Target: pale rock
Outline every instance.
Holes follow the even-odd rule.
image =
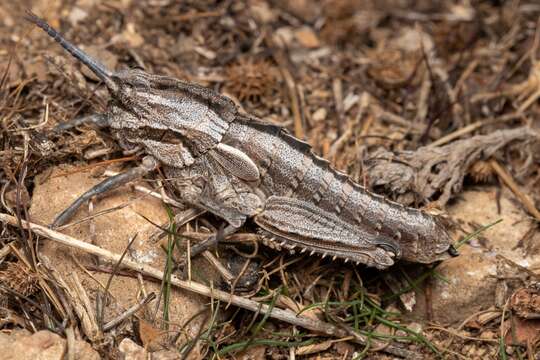
[[[153,352],[150,352],[130,339],[125,337],[119,345],[118,349],[120,353],[120,360],[175,360],[180,358],[180,354],[176,351],[168,350],[161,350]],[[192,359],[189,356],[188,359]]]
[[[500,199],[501,213],[498,213],[496,187],[484,187],[481,191],[469,190],[462,193],[457,201],[448,208],[449,216],[460,223],[467,232],[471,233],[481,225],[491,224],[502,217],[503,221],[482,232],[478,238],[459,248],[460,256],[443,261],[436,270],[444,280],[432,277],[431,284],[430,299],[432,308],[433,320],[442,323],[454,323],[462,321],[477,312],[495,305],[498,277],[497,256],[502,256],[526,268],[534,268],[540,266],[540,258],[535,251],[526,251],[520,243],[532,225],[530,218],[514,201],[513,194],[503,189]],[[425,292],[418,292],[417,297],[417,305],[412,313],[416,316],[422,318],[426,317]],[[474,228],[468,224],[475,224]]]
[[[144,39],[136,29],[134,23],[128,23],[124,32],[123,33],[123,38],[127,41],[128,45],[135,48],[140,46],[144,43]]]
[[[148,356],[147,351],[141,346],[137,344],[129,338],[125,338],[119,343],[118,349],[120,353],[120,360],[146,360]]]
[[[293,14],[307,23],[311,23],[315,21],[318,15],[321,13],[322,1],[302,0],[289,0],[285,1],[278,1],[280,7]]]
[[[474,20],[476,16],[476,12],[474,8],[470,5],[458,4],[454,4],[449,6],[450,10],[451,15],[450,15],[453,21],[466,21],[464,22],[472,21]]]
[[[91,344],[85,341],[81,340],[75,340],[74,353],[74,358],[78,360],[100,360],[100,356],[97,351],[92,348]]]
[[[112,43],[126,43],[127,47],[136,48],[140,46],[144,43],[144,39],[137,30],[134,23],[127,23],[125,28],[123,32],[114,36],[111,40]]]
[[[286,48],[289,47],[295,37],[295,35],[292,28],[288,26],[284,26],[277,29],[272,36],[277,45],[282,48]]]
[[[151,360],[176,360],[182,357],[180,355],[178,352],[170,350],[162,350],[151,353]],[[199,359],[202,357],[198,356],[192,356],[192,354],[188,355],[187,360],[192,360]]]
[[[355,104],[357,104],[360,97],[356,94],[352,93],[348,93],[346,97],[343,100],[343,110],[345,113],[349,111]]]
[[[32,61],[30,61],[25,64],[24,71],[27,75],[31,76],[35,76],[39,81],[46,81],[49,74],[49,70],[47,65],[41,60],[43,59],[32,59]]]
[[[74,7],[70,12],[68,16],[68,19],[70,23],[74,26],[76,26],[79,22],[83,20],[88,16],[88,12],[84,10],[79,7]]]
[[[236,23],[234,18],[230,16],[224,16],[220,18],[219,23],[221,25],[222,25],[227,28],[232,29],[236,27]]]
[[[410,330],[415,332],[416,333],[421,333],[423,330],[423,325],[419,323],[415,322],[413,322],[411,323],[406,325],[406,327]]]
[[[390,47],[394,49],[398,49],[402,50],[406,52],[412,52],[423,51],[427,54],[431,53],[434,48],[434,42],[432,38],[429,34],[418,29],[413,27],[403,27],[398,36],[394,38],[390,41]]]
[[[52,332],[45,330],[39,331],[33,334],[25,330],[18,331],[14,330],[10,334],[4,333],[0,333],[0,352],[2,355],[2,359],[9,360],[63,360],[68,351],[66,340],[60,336]],[[75,358],[83,360],[99,360],[100,356],[89,344],[81,340],[74,341],[74,352]]]
[[[0,24],[1,24],[7,28],[10,28],[14,26],[15,24],[15,22],[12,16],[11,15],[10,11],[9,11],[3,7],[0,7]]]
[[[496,286],[496,264],[494,255],[487,256],[480,250],[476,249],[464,244],[460,249],[460,256],[444,261],[436,270],[445,281],[434,277],[431,282],[431,299],[433,320],[442,323],[454,323],[462,320],[475,313],[488,307],[493,303]],[[412,313],[425,317],[426,313],[424,291],[420,294],[417,293],[417,304]]]
[[[305,26],[295,31],[295,37],[298,42],[304,47],[310,49],[317,48],[320,46],[320,42],[317,36],[313,30],[309,27]]]
[[[516,200],[515,196],[507,189],[503,188],[499,201],[501,213],[498,213],[497,196],[497,187],[485,187],[480,191],[470,190],[463,193],[457,201],[448,210],[449,214],[453,219],[466,223],[488,225],[502,218],[501,222],[482,232],[479,238],[472,241],[471,245],[488,253],[501,255],[523,267],[530,268],[540,265],[539,249],[535,248],[530,251],[526,250],[527,244],[521,244],[524,237],[534,224],[530,217],[522,208]],[[464,228],[470,233],[478,228],[469,226]],[[532,243],[538,243],[539,238],[533,238]]]
[[[237,359],[242,360],[253,360],[266,359],[265,355],[267,348],[266,346],[254,346],[238,353],[237,355]]]
[[[481,333],[480,333],[479,337],[480,339],[489,340],[495,339],[497,338],[497,334],[490,330],[486,330]]]
[[[117,254],[122,254],[131,238],[137,235],[126,257],[133,259],[131,253],[136,254],[137,259],[157,269],[163,269],[166,259],[166,255],[157,244],[148,240],[156,230],[155,224],[166,224],[169,218],[160,200],[134,191],[131,186],[127,185],[109,193],[94,202],[94,213],[99,213],[107,209],[115,208],[115,210],[61,230],[61,232],[87,242],[92,242],[97,246]],[[54,218],[58,214],[80,195],[104,179],[96,178],[74,166],[59,166],[36,177],[30,212],[32,221],[42,224],[50,224]],[[43,238],[40,242],[40,253],[54,265],[56,272],[69,281],[73,272],[77,274],[90,299],[91,303],[95,305],[96,295],[102,288],[95,281],[106,284],[111,275],[104,272],[93,272],[92,277],[82,270],[80,265],[95,264],[95,258],[81,251],[72,249]],[[109,290],[114,300],[105,308],[104,323],[114,319],[138,301],[141,289],[141,285],[135,276],[122,276],[116,275],[111,282]],[[205,309],[206,299],[198,295],[173,287],[169,309],[170,323],[179,325],[171,326],[171,331],[178,330],[196,314]],[[191,336],[195,336],[204,324],[204,316],[198,316],[186,326],[184,335],[179,338],[178,345]],[[160,282],[144,280],[144,287],[147,293],[160,293]],[[71,220],[75,221],[88,216],[88,208],[84,205]],[[203,260],[193,259],[193,268],[202,267],[203,274],[207,267]],[[148,305],[147,309],[154,309],[156,299]],[[130,320],[118,326],[130,326]],[[93,333],[84,334],[92,339]]]
[[[326,119],[327,115],[327,110],[324,108],[318,108],[312,115],[312,117],[313,121],[318,122],[323,121]]]
[[[277,13],[272,9],[270,7],[267,2],[261,2],[257,1],[249,5],[249,10],[255,19],[262,23],[266,24],[276,20],[277,18]]]
[[[100,0],[77,0],[76,2],[76,6],[87,10],[92,8],[93,7],[94,7],[100,3]]]
[[[66,341],[58,335],[45,330],[30,334],[23,332],[14,332],[10,335],[4,333],[0,333],[0,351],[3,359],[7,359],[29,360],[33,359],[48,360],[59,360],[63,359],[66,349]]]

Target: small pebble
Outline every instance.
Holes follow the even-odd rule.
[[[326,119],[327,115],[327,110],[324,108],[318,108],[312,115],[312,119],[316,122],[324,121]]]

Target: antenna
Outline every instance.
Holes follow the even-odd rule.
[[[86,66],[104,82],[111,92],[115,92],[118,90],[118,86],[112,78],[112,73],[101,63],[87,54],[79,48],[68,41],[56,30],[52,27],[43,19],[33,13],[27,9],[25,19],[34,24],[43,30],[74,57]]]

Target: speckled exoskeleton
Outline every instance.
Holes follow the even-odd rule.
[[[27,19],[44,30],[65,49],[97,75],[110,91],[111,100],[102,122],[110,128],[124,150],[145,155],[142,165],[104,181],[86,193],[56,218],[53,227],[65,223],[80,205],[91,197],[144,175],[159,166],[184,202],[217,215],[228,223],[225,234],[233,233],[250,218],[258,225],[266,244],[271,246],[348,260],[384,269],[400,258],[412,262],[429,263],[443,259],[454,252],[449,235],[437,217],[416,209],[403,206],[371,193],[345,175],[333,169],[327,161],[315,155],[308,144],[295,138],[283,128],[254,117],[241,114],[230,99],[204,87],[169,77],[154,75],[138,69],[113,72],[66,40],[43,20],[30,13]]]

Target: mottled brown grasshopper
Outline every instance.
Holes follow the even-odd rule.
[[[66,222],[83,203],[92,197],[140,177],[160,166],[185,203],[208,211],[224,219],[228,224],[224,232],[228,235],[240,228],[250,218],[259,226],[266,245],[348,260],[383,269],[389,267],[398,259],[415,262],[429,263],[446,258],[454,253],[450,238],[438,218],[416,209],[406,207],[369,192],[345,175],[331,168],[327,161],[313,154],[309,145],[293,137],[283,128],[238,112],[233,102],[226,97],[201,86],[168,77],[153,75],[138,69],[113,72],[66,40],[43,20],[30,13],[27,19],[45,31],[65,49],[94,73],[108,88],[111,98],[104,120],[124,150],[146,155],[140,166],[106,180],[84,194],[58,216],[52,226],[58,226]]]

